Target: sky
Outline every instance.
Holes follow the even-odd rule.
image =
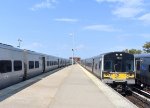
[[[22,40],[20,47],[22,49],[26,49],[38,52],[61,57],[67,58],[72,56],[72,48],[74,48],[74,54],[79,57],[84,58],[95,56],[104,53],[114,51],[121,51],[125,49],[130,49],[132,48],[137,49],[141,49],[145,42],[150,42],[150,0],[0,0],[0,43],[8,44],[17,47],[19,43],[18,39]]]

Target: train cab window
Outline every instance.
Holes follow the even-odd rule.
[[[125,68],[127,69],[124,71],[129,72],[134,71],[134,61],[132,60],[127,60],[125,65],[127,66]]]
[[[104,63],[104,71],[112,71],[112,61],[110,60],[106,60]]]
[[[29,69],[33,69],[34,67],[34,61],[29,61]]]
[[[14,71],[18,71],[22,70],[22,61],[14,61]]]
[[[39,61],[35,61],[35,68],[39,68]]]
[[[0,73],[5,73],[13,71],[12,70],[12,62],[8,60],[0,60]]]

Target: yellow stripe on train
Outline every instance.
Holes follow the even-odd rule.
[[[118,73],[104,73],[103,76],[105,78],[107,78],[115,80],[121,80],[130,79],[134,79],[135,77],[134,73],[122,73],[116,72]]]

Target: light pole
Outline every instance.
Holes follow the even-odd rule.
[[[23,40],[19,39],[18,40],[19,45],[16,47],[19,47],[19,49],[22,41]]]
[[[71,33],[68,35],[72,36],[72,45],[73,43],[72,50],[72,66],[74,63],[74,33]]]
[[[74,63],[74,49],[72,49],[72,66]]]

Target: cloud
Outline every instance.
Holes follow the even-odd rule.
[[[127,7],[121,7],[117,8],[117,9],[113,11],[113,14],[117,16],[117,17],[128,18],[133,18],[143,11],[141,8],[137,9],[139,8]]]
[[[78,20],[77,19],[65,18],[58,18],[54,19],[55,21],[62,22],[78,22]]]
[[[44,8],[50,8],[54,7],[54,4],[58,2],[55,0],[44,0],[40,3],[38,3],[34,5],[30,8],[33,12],[34,11]]]
[[[113,14],[117,16],[117,17],[128,18],[133,18],[140,14],[144,11],[144,6],[143,8],[144,4],[144,1],[142,0],[95,0],[99,3],[106,2],[110,3],[114,3],[117,5],[113,5],[114,10],[113,8],[112,13]]]
[[[121,2],[125,0],[123,0],[95,0],[98,2]]]
[[[146,24],[150,24],[150,13],[147,13],[142,16],[137,19],[145,23]]]
[[[112,26],[108,25],[90,25],[83,28],[86,30],[92,30],[99,31],[110,32],[121,31],[121,30],[113,28]]]

